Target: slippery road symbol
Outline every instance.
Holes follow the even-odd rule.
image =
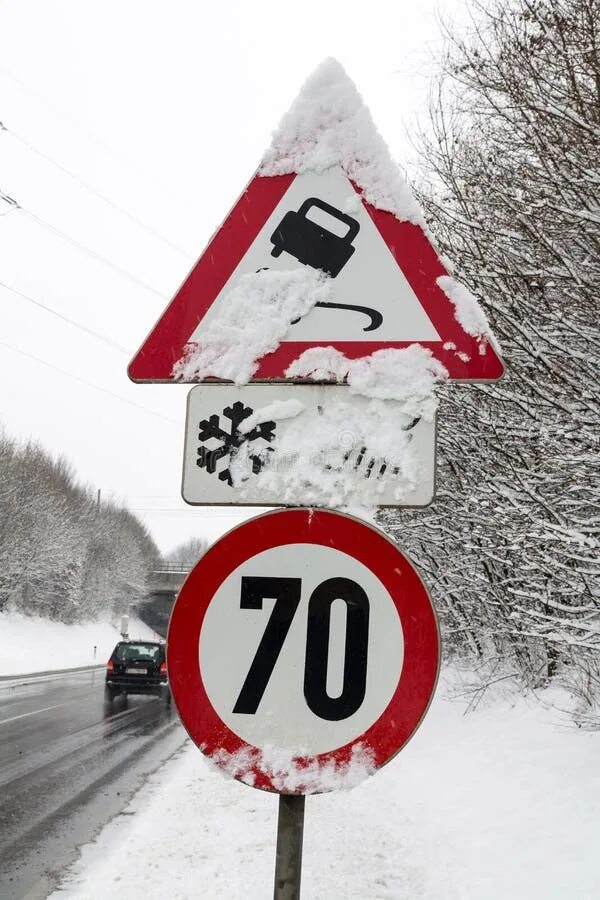
[[[296,258],[301,263],[325,272],[335,279],[356,250],[352,243],[360,229],[360,222],[317,197],[310,197],[302,203],[298,211],[288,211],[270,238],[273,245],[271,255],[277,258],[285,251]],[[363,328],[364,332],[377,330],[383,324],[383,315],[377,310],[366,306],[336,302],[317,302],[315,306],[361,313],[367,316],[369,321]],[[336,220],[347,226],[347,233],[341,237],[329,229],[306,216],[313,207],[320,209]],[[299,318],[294,320],[291,324],[299,322]]]

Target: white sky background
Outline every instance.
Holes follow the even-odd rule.
[[[165,552],[194,534],[214,538],[256,511],[192,508],[181,501],[180,487],[187,385],[132,385],[126,376],[126,365],[251,176],[274,129],[310,72],[325,56],[337,56],[359,88],[394,156],[402,163],[411,155],[406,135],[426,101],[433,54],[442,44],[438,19],[466,21],[465,0],[371,0],[367,2],[255,2],[199,3],[192,0],[106,0],[100,5],[73,0],[0,0],[0,119],[11,133],[0,132],[0,188],[26,209],[152,287],[149,291],[49,232],[25,213],[0,202],[0,281],[104,336],[127,352],[100,341],[0,287],[0,420],[9,435],[40,441],[51,453],[67,455],[81,480],[128,504],[146,523]],[[182,249],[179,253],[91,194],[18,141],[13,132]]]

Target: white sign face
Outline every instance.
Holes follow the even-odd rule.
[[[208,607],[201,630],[199,660],[202,681],[212,706],[224,724],[249,745],[260,748],[275,746],[283,753],[311,757],[344,746],[366,732],[382,715],[397,688],[403,663],[403,636],[399,616],[391,596],[377,576],[358,560],[333,548],[310,544],[290,544],[259,553],[235,569],[218,589]],[[329,620],[329,629],[323,627],[323,616]]]
[[[322,174],[308,173],[297,176],[217,296],[189,340],[202,341],[205,327],[218,315],[224,299],[243,275],[267,268],[287,271],[308,266],[331,274],[332,301],[325,305],[317,304],[305,318],[290,326],[286,340],[295,342],[336,341],[440,341],[439,335],[353,187],[340,168],[332,168]]]
[[[193,505],[230,504],[261,505],[322,505],[365,504],[381,506],[422,506],[432,502],[435,484],[435,421],[416,420],[397,410],[394,403],[372,400],[352,394],[347,386],[259,384],[239,388],[233,385],[210,385],[193,387],[188,398],[182,493],[184,500]]]

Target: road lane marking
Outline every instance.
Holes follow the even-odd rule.
[[[0,725],[1,725],[27,717],[58,708],[69,704],[65,703],[61,703],[30,712],[17,715],[0,721]]]

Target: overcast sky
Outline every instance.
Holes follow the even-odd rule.
[[[0,120],[7,130],[0,132],[0,190],[18,202],[19,210],[0,200],[0,282],[107,339],[101,340],[0,286],[0,421],[10,435],[40,441],[50,452],[68,457],[80,478],[107,497],[121,499],[144,520],[164,551],[193,535],[217,536],[256,510],[205,509],[188,507],[179,497],[187,386],[131,384],[125,366],[254,171],[273,130],[310,72],[326,56],[337,56],[357,85],[394,155],[402,165],[411,156],[406,137],[425,103],[435,55],[441,45],[440,19],[466,22],[464,0],[409,0],[389,2],[235,2],[208,4],[185,0],[106,0],[100,5],[71,0],[0,0]],[[110,205],[69,177],[74,175],[111,201]],[[88,250],[68,242],[51,229],[58,229]],[[60,172],[45,156],[62,165]]]

